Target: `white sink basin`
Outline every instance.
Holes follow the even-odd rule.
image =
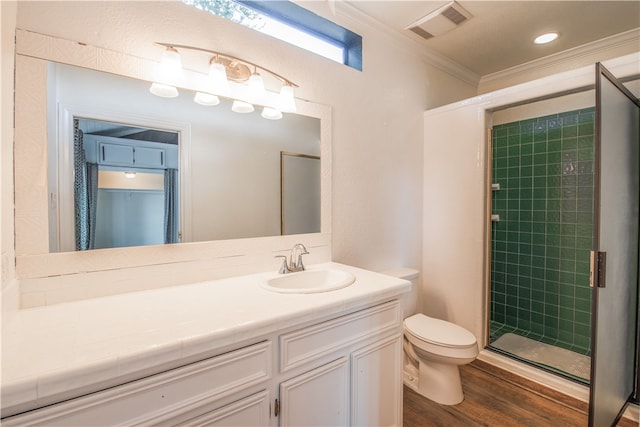
[[[265,280],[262,284],[263,288],[273,292],[286,293],[315,293],[332,291],[349,286],[355,282],[355,277],[350,273],[342,270],[332,269],[320,269],[318,270],[309,270],[298,272],[285,274]]]

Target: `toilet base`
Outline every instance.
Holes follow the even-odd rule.
[[[403,370],[403,384],[417,392],[419,377],[418,369],[414,366],[409,363],[404,365]]]
[[[464,399],[459,371],[458,366],[454,364],[446,364],[435,362],[430,360],[426,363],[420,361],[419,366],[419,376],[416,391],[423,396],[437,403],[445,405],[455,405],[461,403]]]

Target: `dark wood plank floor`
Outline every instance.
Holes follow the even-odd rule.
[[[406,386],[404,388],[404,427],[464,427],[485,426],[508,427],[514,426],[541,427],[582,427],[587,426],[587,404],[578,400],[535,383],[476,359],[471,365],[462,366],[460,370],[465,398],[463,402],[454,406],[439,405],[421,396]],[[638,427],[638,424],[624,418],[618,423],[618,427]]]

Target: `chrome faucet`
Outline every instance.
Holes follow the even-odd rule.
[[[289,262],[287,262],[287,255],[276,255],[275,258],[283,258],[283,262],[278,272],[281,274],[284,274],[292,272],[304,271],[305,269],[301,256],[309,253],[304,245],[299,242],[292,247],[290,251]]]

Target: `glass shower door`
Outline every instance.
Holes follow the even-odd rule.
[[[638,224],[639,188],[640,102],[600,64],[596,65],[596,155],[594,251],[592,255],[591,281],[593,286],[592,333],[592,354],[589,426],[609,426],[614,424],[634,392],[636,377],[636,366],[638,286]]]

